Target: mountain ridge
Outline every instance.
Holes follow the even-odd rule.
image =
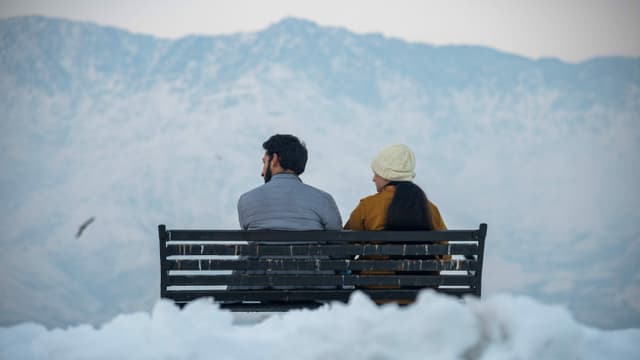
[[[381,99],[370,74],[384,75],[390,69],[399,76],[410,78],[428,92],[439,92],[478,86],[493,86],[499,91],[516,86],[519,82],[532,87],[548,85],[571,88],[575,93],[594,87],[604,80],[602,73],[616,76],[615,80],[638,84],[640,80],[640,60],[617,57],[604,57],[588,60],[578,64],[569,64],[556,59],[534,60],[479,46],[435,46],[382,37],[378,35],[358,35],[343,29],[323,28],[309,21],[287,18],[259,32],[248,34],[207,36],[199,35],[169,40],[131,33],[117,28],[42,17],[22,17],[0,21],[0,31],[5,39],[0,50],[4,53],[19,53],[15,58],[3,57],[0,66],[6,76],[17,76],[16,83],[37,82],[33,68],[53,69],[42,85],[50,93],[59,90],[67,91],[74,68],[89,68],[93,73],[84,75],[86,81],[105,81],[99,76],[107,72],[110,78],[119,73],[124,83],[143,87],[147,86],[146,79],[160,73],[168,80],[175,80],[182,76],[186,82],[207,82],[216,86],[237,80],[241,74],[262,64],[280,64],[304,75],[323,85],[325,91],[341,94],[369,106],[379,104]],[[29,40],[36,41],[33,46],[41,52],[32,54],[16,51],[17,47],[29,45]],[[2,23],[25,28],[18,35],[4,29]],[[620,93],[611,93],[601,97],[613,102],[620,97]],[[69,63],[69,57],[77,59],[81,63]],[[186,78],[183,69],[191,67]],[[21,40],[23,36],[29,36],[28,40]]]

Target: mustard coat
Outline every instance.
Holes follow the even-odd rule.
[[[348,230],[370,230],[377,231],[384,230],[387,213],[388,208],[393,198],[395,191],[395,186],[385,186],[382,191],[376,194],[363,198],[358,205],[353,211],[344,228]],[[437,206],[430,202],[428,203],[432,216],[432,222],[434,226],[434,230],[448,230],[437,207]]]
[[[376,194],[363,198],[351,214],[349,219],[343,229],[352,230],[370,230],[377,231],[384,230],[387,213],[388,208],[392,200],[396,190],[395,186],[385,186],[382,191]],[[448,230],[438,209],[433,203],[428,202],[432,216],[432,222],[435,230]],[[390,271],[363,271],[359,274],[366,275],[392,275],[396,272]],[[392,286],[366,286],[362,288],[377,289],[392,289],[398,287]],[[387,256],[370,256],[368,257],[363,257],[363,259],[387,259]],[[408,300],[398,300],[398,304],[409,304],[414,301]],[[377,305],[394,301],[387,300],[376,300]],[[438,256],[438,258],[445,260],[451,259],[450,255]]]

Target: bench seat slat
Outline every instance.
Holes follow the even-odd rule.
[[[246,270],[253,271],[260,270],[283,271],[287,270],[298,271],[327,271],[331,270],[340,271],[386,270],[391,271],[434,271],[457,270],[477,270],[477,260],[454,260],[450,261],[438,260],[337,260],[295,259],[270,259],[248,260],[218,260],[214,259],[194,260],[187,260],[169,259],[168,264],[169,270]]]
[[[176,302],[187,302],[204,297],[212,297],[218,302],[241,301],[307,301],[311,300],[324,301],[347,301],[354,290],[345,289],[309,290],[289,289],[291,290],[253,290],[249,291],[245,290],[207,290],[199,291],[195,290],[183,291],[169,291],[169,296]],[[407,299],[414,300],[417,295],[422,289],[359,289],[374,300],[384,300]],[[437,291],[455,295],[469,294],[469,289],[450,289],[444,288]]]
[[[170,235],[170,241],[236,241],[287,242],[291,241],[318,242],[326,241],[333,242],[356,242],[360,241],[369,242],[373,241],[398,242],[429,242],[452,241],[475,241],[482,234],[477,230],[470,230],[424,231],[307,231],[300,232],[282,231],[264,231],[210,230],[187,230],[173,229],[168,231]]]
[[[304,256],[308,257],[317,256],[348,257],[356,255],[368,256],[379,255],[416,256],[439,255],[476,255],[480,251],[477,244],[454,244],[442,245],[438,244],[410,245],[395,245],[377,244],[355,245],[320,245],[316,244],[296,245],[260,245],[256,244],[246,245],[185,245],[169,244],[166,250],[168,256],[177,255],[213,255],[236,256]]]
[[[239,303],[221,304],[220,308],[226,309],[232,312],[284,312],[297,309],[314,309],[323,306],[324,303],[312,301],[306,301],[302,302],[284,302],[262,303],[255,304],[249,303]]]
[[[426,286],[449,285],[476,285],[478,279],[474,276],[462,275],[418,276],[414,275],[289,275],[285,274],[279,275],[234,274],[230,275],[202,275],[198,276],[172,275],[168,277],[168,286],[181,285],[199,286],[210,285],[255,286],[370,286],[376,285],[383,286]]]

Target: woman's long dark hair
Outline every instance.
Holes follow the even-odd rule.
[[[422,189],[411,181],[393,181],[384,186],[395,186],[396,190],[393,198],[389,206],[385,226],[385,230],[434,230],[431,211],[428,205],[428,200],[426,195]]]

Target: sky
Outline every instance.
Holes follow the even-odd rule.
[[[438,45],[455,44],[483,45],[532,58],[555,57],[570,62],[578,62],[597,56],[618,55],[640,57],[640,0],[397,0],[393,1],[373,0],[332,0],[316,1],[294,0],[236,0],[232,1],[184,0],[0,0],[0,18],[24,15],[41,15],[87,21],[124,28],[134,32],[152,34],[159,37],[175,38],[191,34],[223,34],[261,30],[285,17],[292,16],[311,20],[319,24],[343,27],[358,33],[378,33],[411,41]]]

